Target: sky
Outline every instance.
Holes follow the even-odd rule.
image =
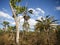
[[[29,22],[33,28],[32,24],[33,25],[35,25],[35,23],[36,21],[34,20],[39,19],[43,16],[46,17],[44,16],[48,15],[56,17],[54,18],[60,21],[60,0],[21,0],[23,1],[19,4],[22,6],[26,6],[26,2],[27,4],[28,10],[32,9],[33,10],[33,14],[30,14],[31,20],[30,18]],[[12,18],[12,14],[9,3],[10,0],[0,0],[0,22],[1,24],[2,20],[6,20],[10,22],[12,26],[13,25],[16,23],[14,23],[14,19]],[[24,22],[22,16],[19,17],[22,18],[20,22],[23,24],[20,25],[24,24],[22,22]],[[1,28],[3,26],[1,25],[0,25]]]

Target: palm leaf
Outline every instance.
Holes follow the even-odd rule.
[[[29,10],[28,12],[32,14],[33,14],[33,10]]]
[[[35,21],[41,22],[43,21],[37,20]]]

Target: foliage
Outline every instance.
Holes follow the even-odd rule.
[[[26,28],[26,26],[27,24],[30,25],[28,24],[28,21],[30,19],[30,16],[27,15],[27,12],[28,12],[30,13],[33,14],[33,11],[32,10],[27,11],[27,8],[25,6],[19,6],[19,5],[17,5],[17,3],[19,4],[19,2],[21,2],[21,0],[10,0],[10,3],[12,5],[12,8],[14,9],[15,12],[14,13],[13,16],[14,18],[16,18],[15,20],[16,26],[13,27],[12,26],[8,26],[8,29],[9,31],[3,31],[4,29],[0,30],[0,45],[16,45],[16,37],[19,42],[17,42],[20,43],[20,45],[60,45],[60,35],[59,34],[60,34],[60,27],[59,26],[57,28],[58,31],[57,32],[56,31],[54,32],[54,30],[53,29],[57,30],[54,27],[51,26],[51,24],[54,24],[55,23],[55,21],[57,21],[57,20],[54,20],[54,18],[53,17],[46,16],[45,19],[41,18],[41,20],[36,20],[37,21],[37,24],[35,25],[35,30],[33,32],[32,31],[26,31],[24,30],[19,32],[19,29],[18,29],[18,23],[19,21],[17,22],[17,18],[16,18],[18,16],[18,14],[20,14],[23,13],[25,11],[24,16],[23,17],[25,22],[26,21],[27,23],[24,23],[23,26]],[[5,21],[3,22],[3,24],[6,27],[6,25],[9,25],[9,23]],[[13,30],[12,32],[10,30]],[[16,14],[14,15],[14,14]],[[17,30],[15,31],[15,30]],[[16,17],[15,17],[16,16]],[[28,27],[29,28],[29,27]],[[27,30],[27,29],[26,29]],[[18,40],[19,39],[19,40]]]
[[[37,22],[37,24],[35,26],[35,30],[41,30],[39,31],[44,30],[45,31],[50,30],[54,28],[56,28],[51,25],[52,24],[56,24],[54,23],[58,20],[56,20],[52,17],[50,17],[49,15],[45,17],[45,20],[42,16],[41,21],[40,20],[36,20]]]
[[[32,32],[30,31],[30,32],[25,32],[25,31],[22,31],[20,32],[20,39],[19,39],[20,45],[46,45],[46,37],[47,35],[46,35],[46,32],[43,32],[43,31],[40,33],[40,32]],[[0,34],[0,43],[1,45],[15,45],[15,38],[14,37],[15,37],[15,33],[11,33],[11,32],[4,32]],[[58,45],[60,45],[60,43],[59,44],[57,43],[57,41],[56,41],[56,33],[52,31],[49,32],[49,38],[51,39],[49,41],[50,41],[50,45],[57,45],[58,44]],[[23,32],[24,32],[24,35],[23,35]],[[2,41],[2,40],[4,40]],[[57,43],[57,44],[56,43]]]
[[[19,3],[18,4],[22,1],[20,0],[13,0],[15,1],[10,0],[10,3],[16,12],[16,16],[19,14],[23,13],[25,11],[26,7],[24,6],[20,6],[15,3]]]
[[[60,25],[58,25],[57,28],[58,31],[56,32],[57,34],[57,45],[60,45]]]
[[[16,30],[16,26],[9,26],[8,29],[8,31]]]
[[[7,26],[5,25],[9,26],[9,22],[5,21],[3,21],[3,26]]]
[[[40,32],[41,33],[42,32],[42,34],[44,34],[44,35],[42,35],[43,36],[44,42],[46,45],[53,45],[53,44],[51,44],[52,42],[53,41],[53,43],[55,43],[54,40],[57,39],[52,36],[52,38],[50,37],[51,34],[53,35],[53,33],[51,31],[56,30],[56,28],[51,25],[54,24],[55,22],[58,21],[53,18],[49,16],[46,16],[45,19],[41,18],[41,21],[40,20],[35,20],[38,21],[37,24],[35,25],[35,30],[36,30],[36,32]],[[54,33],[55,37],[57,36]],[[53,38],[53,40],[52,39]],[[51,41],[51,42],[50,41]]]

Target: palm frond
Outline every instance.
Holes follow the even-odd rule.
[[[33,10],[29,10],[28,12],[32,14],[33,14]]]
[[[41,22],[43,21],[37,20],[35,21]]]

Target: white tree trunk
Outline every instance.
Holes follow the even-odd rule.
[[[16,44],[19,45],[19,20],[17,20],[16,23]]]
[[[16,45],[19,45],[19,21],[17,20],[16,13],[11,4],[10,5],[11,9],[14,16],[14,18],[16,26]]]
[[[26,30],[24,31],[29,32],[29,25],[27,21],[25,19],[24,21],[23,30]]]

